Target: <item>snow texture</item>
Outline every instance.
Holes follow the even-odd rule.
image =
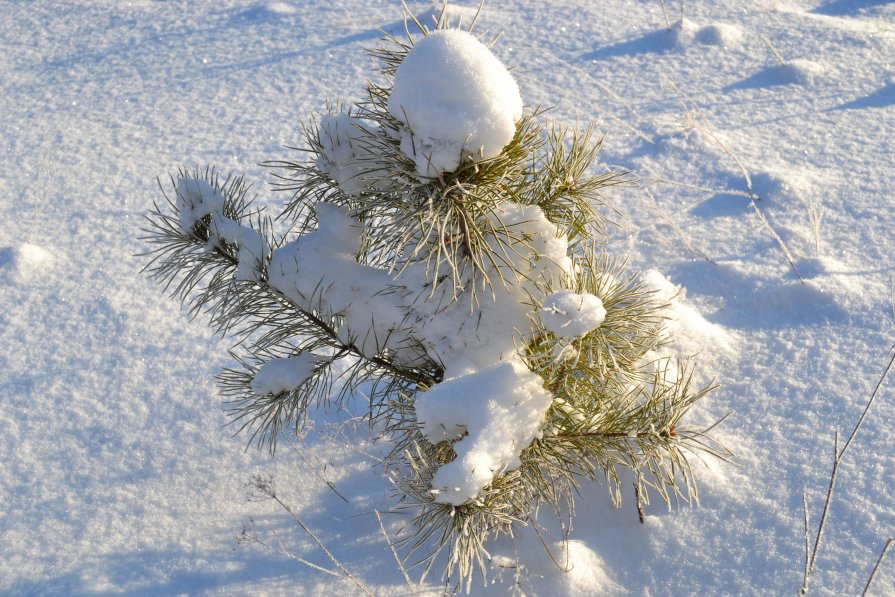
[[[474,36],[463,30],[438,30],[418,40],[399,66],[388,102],[389,113],[404,125],[401,130],[401,150],[416,162],[416,173],[427,178],[456,170],[463,159],[477,161],[497,156],[514,137],[517,121],[522,117],[522,101],[518,86],[503,64]]]
[[[378,510],[392,542],[412,515],[395,511],[390,484],[365,454],[381,457],[384,447],[369,440],[366,425],[350,426],[350,413],[318,412],[299,453],[284,448],[272,459],[233,434],[213,382],[234,339],[211,339],[200,315],[193,324],[161,290],[138,274],[142,217],[159,194],[153,180],[196,163],[247,175],[263,204],[279,209],[285,197],[265,192],[270,173],[254,165],[271,159],[302,159],[282,147],[300,144],[299,121],[324,109],[327,97],[356,98],[370,65],[362,50],[375,44],[380,24],[401,36],[400,2],[230,0],[220,3],[82,2],[4,2],[0,22],[0,140],[0,455],[0,594],[11,597],[43,595],[355,596],[359,587],[256,546],[237,546],[233,538],[252,521],[261,536],[322,567],[332,563],[274,503],[247,500],[246,481],[254,474],[273,475],[284,499],[340,562],[376,595],[409,594],[373,512]],[[834,429],[851,430],[882,373],[895,338],[892,315],[893,198],[895,3],[840,0],[686,2],[686,18],[722,33],[715,44],[698,28],[693,43],[671,43],[659,2],[551,0],[543,2],[487,2],[475,31],[503,35],[492,51],[512,69],[529,105],[556,106],[547,116],[570,127],[597,120],[605,137],[600,159],[640,174],[641,187],[614,187],[606,196],[626,217],[604,245],[610,255],[625,255],[630,273],[656,268],[681,309],[672,310],[685,357],[695,353],[701,379],[720,385],[680,423],[699,427],[732,413],[713,435],[736,451],[735,465],[693,461],[700,486],[700,507],[668,510],[654,494],[639,523],[628,478],[622,480],[623,507],[615,509],[602,482],[581,484],[571,531],[545,510],[511,537],[485,543],[493,557],[487,586],[475,580],[473,595],[792,595],[798,593],[804,554],[802,494],[807,491],[811,524],[818,522],[829,481]],[[860,595],[887,537],[895,536],[895,380],[887,378],[840,468],[811,590],[814,595]],[[765,215],[788,245],[805,284],[800,283],[765,228],[756,224],[740,164],[747,169]],[[812,86],[786,83],[761,35],[791,64],[813,61]],[[895,552],[888,552],[867,594],[895,595]],[[415,592],[441,596],[445,586],[433,571]],[[361,398],[345,402],[354,415],[365,407]],[[449,340],[469,333],[442,329]]]
[[[562,338],[572,338],[582,336],[595,329],[605,320],[606,311],[600,298],[590,293],[579,294],[569,290],[561,290],[550,295],[544,302],[541,312],[541,319],[547,330]]]

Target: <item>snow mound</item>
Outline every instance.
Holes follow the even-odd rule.
[[[728,48],[739,46],[744,36],[744,30],[739,26],[721,23],[715,23],[707,25],[701,25],[686,18],[682,18],[674,23],[671,27],[670,32],[672,40],[676,45],[686,45],[695,42],[706,45],[710,45]]]
[[[809,60],[793,60],[782,64],[776,64],[765,68],[740,82],[728,87],[728,89],[747,88],[755,88],[791,85],[810,87],[814,86],[828,73],[828,69],[823,65]]]
[[[716,23],[699,28],[695,35],[695,40],[700,43],[707,45],[712,45],[727,48],[739,47],[744,37],[744,31],[740,26],[720,23]]]
[[[708,321],[693,307],[685,302],[686,292],[683,288],[674,284],[657,270],[648,270],[642,273],[642,281],[644,288],[654,293],[655,300],[666,305],[664,315],[669,318],[665,325],[669,336],[675,339],[675,343],[663,347],[659,352],[659,356],[672,358],[676,360],[685,360],[698,353],[717,354],[724,357],[733,354],[733,338],[724,328]]]
[[[398,68],[388,103],[389,113],[403,125],[400,131],[402,152],[415,161],[417,174],[427,178],[456,170],[463,159],[478,161],[497,156],[512,139],[516,129],[515,123],[521,118],[523,105],[518,85],[500,61],[473,34],[453,29],[436,31],[416,42]]]
[[[438,502],[460,505],[474,498],[499,473],[519,467],[519,452],[538,436],[546,412],[552,401],[552,394],[543,387],[543,380],[519,358],[505,361],[473,373],[446,380],[418,397],[415,406],[418,419],[427,438],[434,443],[468,434],[454,446],[458,454],[455,460],[442,466],[431,481]]]
[[[41,277],[46,274],[53,268],[54,257],[48,250],[36,245],[28,243],[24,243],[17,246],[0,249],[0,271],[8,270],[16,281],[25,282]]]
[[[541,319],[547,329],[559,337],[577,337],[582,336],[595,329],[605,320],[606,311],[600,298],[591,294],[577,294],[567,289],[551,294],[545,301],[541,311]]]

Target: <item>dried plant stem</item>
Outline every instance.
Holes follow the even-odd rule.
[[[872,582],[877,572],[889,549],[895,540],[895,538],[889,538],[886,543],[870,575],[862,593],[862,597],[867,595]]]
[[[768,48],[781,65],[786,66],[787,62],[771,43],[767,37],[763,35],[759,35],[761,40]]]
[[[644,194],[652,200],[656,208],[656,213],[661,220],[672,229],[684,244],[688,250],[704,259],[713,265],[717,265],[709,256],[699,249],[695,247],[692,241],[684,232],[678,224],[668,214],[660,205],[654,194],[645,187],[641,187]]]
[[[353,583],[356,586],[366,595],[372,596],[374,593],[365,585],[347,570],[309,527],[297,516],[292,508],[279,497],[275,490],[272,478],[268,478],[254,477],[252,483],[254,487],[260,491],[263,496],[275,502],[285,511],[302,530],[326,555],[346,579]],[[311,566],[324,571],[325,569],[313,565]],[[332,574],[336,574],[331,571],[326,571]]]
[[[250,519],[250,528],[244,528],[242,534],[237,540],[240,544],[254,543],[279,554],[285,558],[293,560],[301,564],[323,573],[339,578],[340,574],[337,572],[323,567],[313,563],[293,553],[286,548],[283,543],[275,533],[278,542],[275,546],[270,544],[262,539],[258,533],[254,520]]]
[[[808,593],[811,575],[813,571],[820,548],[831,501],[834,493],[836,478],[839,466],[845,453],[857,435],[869,411],[875,400],[884,381],[895,363],[895,345],[889,350],[892,354],[884,371],[874,389],[856,425],[840,451],[839,446],[839,431],[834,432],[834,456],[833,465],[821,516],[817,529],[812,550],[808,553],[809,538],[808,533],[808,512],[807,493],[803,494],[803,500],[806,531],[806,563],[802,585],[799,593],[802,597]],[[886,554],[887,545],[880,559]]]
[[[671,25],[669,19],[668,14],[664,0],[660,0],[660,2],[665,22],[666,26],[666,27],[670,32],[671,28]]]
[[[380,512],[378,510],[374,510],[375,515],[379,524],[381,532],[393,555],[400,571],[406,583],[411,591],[412,595],[416,595],[416,588],[413,584],[396,550],[385,529]]]

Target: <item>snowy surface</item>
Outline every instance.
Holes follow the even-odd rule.
[[[139,272],[141,216],[160,195],[154,178],[196,164],[246,172],[264,204],[280,205],[257,162],[295,156],[282,147],[300,142],[299,124],[333,97],[356,98],[370,67],[361,50],[375,41],[378,27],[400,35],[399,2],[226,2],[191,4],[139,2],[34,3],[14,0],[4,3],[0,31],[0,131],[6,158],[0,162],[0,323],[0,501],[0,595],[234,595],[357,594],[357,586],[255,545],[236,547],[235,537],[253,520],[260,536],[315,564],[332,568],[330,561],[275,503],[251,501],[245,484],[253,474],[273,475],[285,501],[352,574],[378,594],[410,594],[375,516],[379,511],[390,539],[409,519],[394,510],[388,483],[369,462],[380,450],[344,412],[321,413],[299,450],[284,444],[274,459],[234,437],[214,388],[214,375],[228,363],[229,339],[210,338],[201,318],[193,323]],[[895,4],[840,0],[685,3],[685,21],[668,1],[669,29],[658,1],[615,0],[594,2],[490,2],[476,31],[504,35],[492,50],[512,71],[527,106],[556,105],[550,116],[566,124],[597,120],[604,134],[603,165],[634,170],[642,184],[613,191],[611,201],[625,214],[606,247],[667,291],[686,290],[672,307],[681,350],[695,356],[702,379],[721,385],[692,413],[691,424],[706,424],[732,412],[715,435],[736,451],[736,465],[699,464],[701,508],[668,511],[654,499],[640,525],[631,498],[615,511],[601,484],[583,487],[566,550],[558,523],[544,511],[537,530],[567,573],[556,567],[532,527],[491,546],[494,584],[476,594],[699,594],[794,594],[801,581],[803,551],[802,492],[807,491],[812,523],[818,520],[829,477],[834,429],[850,431],[882,372],[893,341],[895,70]],[[895,396],[889,379],[842,465],[813,582],[815,595],[859,594],[886,538],[895,535]],[[802,284],[748,201],[750,186],[762,213],[791,251]],[[895,564],[890,558],[876,577],[873,594],[895,594]],[[433,575],[420,592],[440,594],[441,585]],[[345,408],[362,413],[362,400]]]

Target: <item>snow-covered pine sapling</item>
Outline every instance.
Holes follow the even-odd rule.
[[[654,350],[666,341],[661,304],[600,247],[605,231],[601,190],[624,180],[619,173],[590,174],[599,146],[590,129],[582,133],[541,125],[538,111],[526,112],[515,80],[489,49],[468,30],[449,28],[443,14],[431,31],[410,17],[419,32],[370,51],[379,63],[380,81],[367,83],[366,96],[349,109],[336,105],[305,127],[305,160],[269,163],[277,172],[276,186],[292,194],[278,219],[288,230],[275,235],[276,224],[253,206],[242,178],[220,178],[214,170],[178,172],[163,204],[150,212],[146,238],[152,246],[148,271],[195,312],[207,311],[215,329],[238,334],[237,364],[219,377],[235,421],[260,445],[272,449],[286,425],[300,431],[310,408],[356,398],[355,388],[363,387],[372,429],[394,443],[387,468],[402,506],[415,511],[415,528],[397,541],[408,557],[422,550],[429,565],[447,547],[446,571],[469,583],[477,566],[485,574],[486,538],[525,523],[536,506],[569,507],[580,479],[606,479],[615,502],[621,502],[620,471],[631,470],[643,497],[650,488],[666,501],[695,498],[694,480],[685,455],[693,451],[724,455],[701,432],[681,426],[682,415],[709,390],[693,388],[690,368],[658,359]]]

